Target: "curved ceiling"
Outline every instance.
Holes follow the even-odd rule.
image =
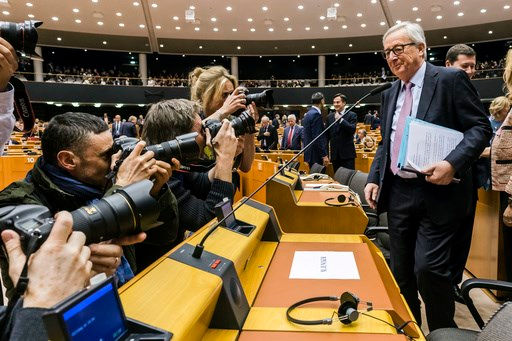
[[[19,21],[31,19],[44,21],[44,31],[74,33],[83,33],[121,38],[136,37],[140,41],[145,41],[151,52],[165,52],[163,41],[201,41],[216,40],[240,42],[247,41],[265,41],[268,45],[278,41],[283,46],[288,40],[307,41],[353,38],[382,35],[388,27],[399,21],[419,21],[425,30],[436,30],[441,33],[444,28],[464,28],[471,25],[479,25],[512,19],[512,0],[494,0],[490,1],[474,0],[319,0],[209,0],[0,0],[0,18],[7,21]],[[44,44],[65,45],[67,44],[46,32]],[[185,21],[185,11],[194,8],[195,22]],[[492,34],[486,32],[473,32],[479,35],[478,40],[493,39]],[[328,8],[336,9],[336,15],[331,19],[327,19]],[[145,47],[133,50],[146,50]],[[101,45],[97,48],[109,48]]]

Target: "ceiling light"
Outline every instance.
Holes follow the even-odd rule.
[[[160,25],[156,25],[155,28],[159,30],[162,28]]]
[[[104,25],[105,24],[101,21],[99,21],[96,23],[100,26]]]
[[[304,8],[304,6],[302,5],[298,5],[298,9],[301,10],[305,9]]]
[[[452,3],[456,6],[460,5],[460,1],[455,1]]]
[[[249,22],[253,22],[253,19],[252,18],[248,18],[247,21]]]
[[[436,18],[438,20],[440,20],[444,17],[441,15],[437,15]]]
[[[464,13],[462,12],[460,12],[457,14],[459,17],[464,16]]]
[[[362,17],[362,13],[357,13],[357,17]]]
[[[92,0],[93,3],[98,3],[98,0]]]
[[[54,21],[58,21],[59,19],[59,18],[54,16],[55,17],[50,18]]]
[[[151,5],[153,8],[157,8],[158,6],[158,4],[154,3]]]
[[[323,28],[324,30],[328,30],[330,28],[328,26],[324,26]]]
[[[240,50],[241,48],[241,46],[237,46],[237,49]]]
[[[173,16],[173,20],[178,21],[179,19],[179,17],[177,16]]]
[[[255,32],[255,28],[251,28],[250,30],[251,32]]]
[[[334,7],[338,7],[341,5],[338,3],[334,3]]]
[[[101,107],[102,104],[100,103],[96,103],[95,102],[94,107],[98,108]]]
[[[175,28],[176,30],[180,30],[182,28],[180,26],[176,26]]]
[[[416,22],[420,22],[423,20],[420,18],[416,18],[415,22],[416,20]]]
[[[139,2],[133,2],[133,6],[139,6],[140,5]]]
[[[325,18],[326,17],[322,15],[321,17],[320,15],[320,20],[324,20]]]
[[[351,43],[347,46],[352,47],[353,47],[353,44]]]
[[[287,29],[288,32],[292,31],[292,29],[293,28],[289,27]]]
[[[57,37],[57,41],[62,41],[62,38],[61,37]]]
[[[79,9],[75,8],[72,10],[74,13],[79,13]]]
[[[216,27],[214,28],[213,29],[214,32],[218,32],[220,30]]]
[[[399,20],[398,20],[394,23],[399,24],[403,21]]]
[[[139,26],[141,29],[145,28],[145,25],[144,24],[140,24]]]
[[[213,22],[216,22],[218,20],[214,17],[213,16],[210,20]]]
[[[308,31],[310,30],[310,27],[305,27],[305,30]]]
[[[10,15],[10,12],[8,11],[4,11],[6,10],[2,11],[2,14],[6,15]]]
[[[103,45],[107,45],[107,41],[103,41],[102,43]]]
[[[116,16],[121,17],[122,15],[122,13],[121,12],[117,12],[116,15]]]
[[[79,107],[79,103],[77,102],[73,102],[71,103],[73,107]]]
[[[80,19],[75,19],[75,22],[79,24],[82,22]]]
[[[202,49],[204,47],[201,45],[200,44],[199,49]]]
[[[315,49],[315,45],[312,45],[311,48],[314,49]]]
[[[199,31],[201,29],[199,27],[195,27],[194,29],[195,31]]]
[[[191,5],[190,4],[189,9],[194,10],[196,9],[195,6]]]
[[[226,7],[227,12],[228,11],[232,11],[232,7],[231,6],[227,6],[229,7]]]
[[[284,17],[283,20],[287,22],[290,20],[288,17]]]
[[[414,7],[413,6],[412,11],[418,11],[418,7]]]
[[[26,5],[28,7],[33,7],[33,4],[29,2],[27,2]]]
[[[386,23],[383,21],[381,21],[380,24],[380,26],[384,26]]]
[[[56,103],[55,106],[60,107],[62,107],[63,104],[59,103]]]
[[[479,11],[483,14],[487,12],[488,11],[484,8],[483,8]]]
[[[509,5],[504,5],[503,9],[504,8],[506,10],[510,9],[511,6]]]
[[[120,27],[124,27],[126,25],[123,23],[119,23],[119,24]]]
[[[268,11],[268,7],[267,6],[263,6],[262,9],[264,11]]]
[[[491,29],[489,32],[488,30],[488,34],[493,34],[493,31]]]
[[[123,107],[123,104],[116,104],[115,106],[116,108],[120,108]]]
[[[237,28],[232,28],[233,33],[234,32],[237,32]]]
[[[343,29],[347,29],[349,27],[346,25],[342,25],[342,26]]]
[[[29,19],[30,18],[34,18],[35,16],[32,14],[28,14]]]
[[[270,27],[272,28],[268,28],[269,33],[270,32],[273,32],[274,30],[274,28]]]
[[[162,44],[158,45],[162,48],[164,47],[164,44]]]
[[[447,39],[447,36],[443,36],[443,39]]]
[[[362,28],[365,28],[366,26],[365,22],[364,24],[363,22],[361,25]]]

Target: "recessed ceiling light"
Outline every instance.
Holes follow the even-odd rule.
[[[233,32],[237,32],[238,31],[237,28],[232,28],[232,29]]]
[[[322,15],[321,17],[320,15],[320,20],[324,20],[325,18],[326,17]]]
[[[107,45],[107,41],[103,41],[102,43],[103,45]]]
[[[361,25],[362,28],[365,28],[366,26],[365,22],[364,24],[363,22]]]
[[[394,23],[399,24],[403,21],[399,20],[398,20]]]
[[[62,41],[62,38],[61,37],[57,37],[57,38],[58,41]]]
[[[420,22],[423,20],[420,18],[416,18],[416,20],[415,18],[416,22]]]
[[[284,17],[283,20],[287,22],[290,20],[288,17]]]
[[[59,18],[55,16],[51,18],[53,21],[58,21],[59,19]]]
[[[98,0],[92,0],[93,3],[98,3]]]
[[[251,28],[250,30],[251,32],[255,32],[255,28]]]
[[[253,19],[252,18],[248,18],[247,21],[249,22],[253,22]]]
[[[140,24],[139,26],[141,29],[145,28],[145,25],[144,24]]]
[[[159,30],[162,28],[160,25],[156,25],[155,28]]]
[[[315,49],[315,45],[312,45],[311,48],[314,49]]]
[[[347,29],[349,27],[346,25],[342,25],[342,26],[343,29]]]
[[[362,17],[363,14],[361,13],[357,13],[357,17]]]
[[[509,5],[504,5],[503,9],[504,8],[506,10],[510,9],[511,6]]]
[[[268,29],[269,32],[273,32],[274,30],[275,29],[271,27],[269,28]]]
[[[26,5],[28,7],[33,7],[33,4],[29,2],[27,2]]]
[[[10,12],[8,11],[4,11],[6,10],[2,11],[2,14],[6,15],[10,15]]]
[[[75,19],[75,22],[79,24],[82,22],[80,19]]]
[[[418,11],[418,7],[414,7],[413,6],[412,11]]]
[[[179,19],[179,17],[177,16],[173,16],[173,20],[178,21]]]
[[[444,17],[441,15],[437,15],[436,18],[438,20],[440,20]]]
[[[116,16],[121,17],[122,15],[122,13],[121,12],[117,12],[116,15]]]
[[[443,36],[443,39],[447,39],[447,36]]]
[[[264,11],[268,11],[268,7],[267,6],[263,6],[262,9]]]
[[[204,47],[201,45],[200,44],[199,49],[202,49]]]
[[[101,21],[99,21],[96,23],[100,26],[104,25],[105,24]]]
[[[200,31],[200,28],[199,27],[195,27],[194,30],[196,31]]]
[[[158,45],[162,48],[164,47],[164,44],[162,44]]]
[[[216,27],[214,28],[213,29],[214,32],[218,32],[220,30]]]
[[[195,6],[191,5],[190,4],[189,9],[194,10],[195,10]]]
[[[341,5],[338,3],[334,3],[334,7],[338,7]]]
[[[210,20],[213,22],[216,22],[218,20],[214,17],[213,16]]]
[[[479,11],[483,14],[487,12],[488,11],[484,8],[483,8]]]
[[[227,12],[228,11],[232,11],[232,7],[231,6],[227,6],[229,7],[226,7]]]
[[[133,2],[134,7],[135,6],[139,6],[140,5],[139,2]]]
[[[462,12],[460,12],[457,14],[459,17],[464,16],[464,13]]]
[[[154,3],[151,5],[153,8],[157,8],[158,6],[158,4]]]
[[[287,29],[288,32],[292,31],[292,29],[293,28],[289,27]]]
[[[29,19],[30,18],[34,18],[35,16],[32,14],[28,14]]]
[[[237,49],[240,50],[241,48],[241,46],[237,46]]]
[[[381,21],[380,24],[380,26],[384,26],[386,23],[383,21]]]
[[[493,34],[493,31],[491,29],[489,32],[488,30],[488,34]]]
[[[79,13],[79,9],[75,8],[72,10],[74,13]]]
[[[124,27],[126,25],[124,23],[120,23],[118,24],[120,27]]]
[[[305,9],[304,8],[304,6],[302,5],[298,5],[298,9],[301,10]]]
[[[324,26],[323,28],[324,30],[328,30],[330,28],[328,26]]]
[[[353,44],[351,43],[350,42],[349,47],[353,47]]]
[[[310,27],[305,27],[305,30],[308,31],[310,30]]]
[[[180,30],[182,28],[180,26],[176,26],[175,28],[176,30]]]
[[[456,6],[460,5],[460,1],[455,1],[452,3]]]
[[[376,4],[377,2],[377,0],[371,0],[372,5],[373,4]]]

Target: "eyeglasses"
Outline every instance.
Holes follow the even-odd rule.
[[[397,56],[398,56],[405,52],[404,51],[406,46],[416,45],[417,44],[412,42],[410,43],[404,44],[400,44],[396,45],[393,47],[392,48],[381,51],[382,56],[384,59],[388,59],[390,56],[391,52],[392,52]]]

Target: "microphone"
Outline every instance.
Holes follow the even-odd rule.
[[[248,197],[244,198],[240,204],[209,229],[208,231],[202,239],[199,244],[196,245],[194,250],[192,256],[197,259],[201,258],[202,253],[204,249],[204,244],[207,239],[225,220],[234,215],[234,213],[258,192],[269,182],[282,172],[294,161],[308,148],[322,136],[332,127],[342,119],[341,116],[328,126],[307,145],[296,154],[287,162],[284,164],[271,176],[252,193]],[[391,87],[392,83],[386,83],[372,90],[358,100],[347,109],[347,112],[351,110],[361,102],[368,97],[379,93]]]

